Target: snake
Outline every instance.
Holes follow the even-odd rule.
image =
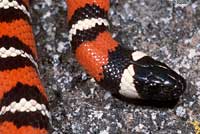
[[[156,60],[141,51],[130,50],[126,48],[112,37],[110,30],[110,23],[108,19],[108,14],[110,6],[110,0],[66,0],[67,8],[67,15],[66,19],[68,23],[69,33],[69,39],[75,56],[77,60],[90,76],[93,77],[100,86],[114,94],[122,96],[128,99],[133,99],[164,101],[176,100],[183,94],[186,88],[186,82],[184,78],[169,67],[166,64]],[[30,5],[30,0],[0,0],[0,134],[47,134],[48,132],[51,116],[49,110],[48,98],[39,76],[37,49],[32,28],[32,24],[31,15],[29,11]]]

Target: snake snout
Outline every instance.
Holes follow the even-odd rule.
[[[136,71],[135,80],[135,84],[137,88],[140,96],[145,99],[149,99],[162,101],[175,100],[179,98],[183,93],[184,92],[186,87],[186,83],[183,77],[182,77],[166,65],[160,62],[156,61],[151,58],[152,59],[148,59],[149,63],[151,61],[152,64],[150,65],[146,65],[144,61],[142,65],[140,61],[140,63],[137,68],[137,64],[135,69]]]
[[[169,87],[171,88],[171,92],[172,98],[178,98],[182,95],[186,88],[186,83],[183,77],[179,76],[177,73],[173,72],[175,73],[174,76],[175,77],[172,78],[173,80],[173,84],[172,82],[171,85]],[[164,86],[168,87],[166,86],[168,86],[167,81],[165,83],[164,81]],[[177,79],[173,79],[174,78],[175,78]]]
[[[186,86],[186,82],[185,82],[184,78],[183,78],[175,72],[170,69],[166,70],[168,71],[164,71],[167,73],[162,76],[164,77],[163,79],[161,75],[162,81],[160,85],[161,87],[160,94],[163,94],[163,99],[170,100],[177,99],[182,95],[185,90]]]

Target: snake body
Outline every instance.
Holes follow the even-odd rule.
[[[32,30],[30,15],[28,10],[29,4],[29,0],[0,0],[0,134],[46,134],[47,132],[50,115],[48,109],[48,105],[47,96],[38,75],[37,55],[35,42]]]
[[[140,51],[131,51],[124,48],[117,41],[113,39],[111,34],[109,30],[108,11],[110,6],[109,0],[67,0],[68,10],[69,36],[75,55],[78,61],[92,77],[94,77],[99,84],[106,89],[110,90],[114,94],[122,96],[126,98],[141,99],[148,100],[165,101],[178,99],[180,95],[184,92],[186,86],[184,78],[179,75],[165,64],[155,60],[144,53]]]
[[[69,38],[78,61],[93,78],[104,88],[110,90],[113,94],[117,94],[127,98],[162,101],[178,99],[184,91],[186,86],[185,81],[183,78],[165,64],[155,60],[148,56],[144,53],[139,51],[133,51],[123,48],[117,41],[113,39],[109,29],[108,13],[110,6],[109,0],[67,0],[68,10],[68,14],[67,18],[69,25]],[[48,108],[47,96],[39,78],[37,61],[38,59],[34,38],[31,25],[31,16],[28,10],[29,6],[29,0],[0,0],[0,134],[44,134],[48,133],[48,127],[50,115]]]

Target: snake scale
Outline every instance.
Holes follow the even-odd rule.
[[[67,0],[68,10],[67,20],[69,25],[69,39],[72,45],[75,56],[78,61],[83,67],[96,81],[101,86],[115,94],[128,98],[147,100],[165,101],[178,99],[183,93],[186,87],[186,83],[183,77],[179,75],[165,64],[155,60],[146,54],[140,51],[135,51],[127,50],[114,39],[109,31],[108,13],[110,6],[109,0]],[[36,50],[36,46],[31,24],[31,16],[28,9],[29,7],[29,0],[0,0],[0,101],[0,134],[44,134],[48,133],[48,130],[50,115],[47,96],[40,80],[38,66],[37,62],[38,58]]]

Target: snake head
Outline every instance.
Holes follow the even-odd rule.
[[[134,72],[135,70],[134,81],[135,87],[137,91],[141,98],[152,100],[154,100],[165,101],[178,99],[183,93],[185,91],[186,85],[184,78],[179,75],[165,64],[155,60],[148,56],[145,56],[140,59],[136,61],[134,61]]]

